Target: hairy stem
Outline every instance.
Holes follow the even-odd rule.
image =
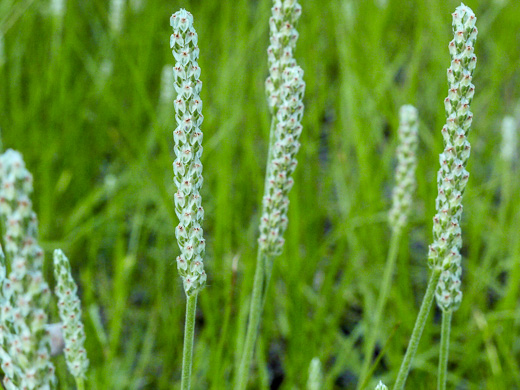
[[[197,294],[187,296],[186,311],[186,316],[184,337],[183,360],[181,390],[189,390],[191,385],[191,376],[193,352],[195,322],[197,299]]]
[[[383,277],[381,284],[380,291],[373,320],[369,326],[364,330],[368,336],[365,351],[365,356],[361,372],[360,379],[357,389],[363,389],[369,379],[368,375],[374,349],[379,332],[380,324],[389,294],[397,257],[401,232],[400,229],[395,229],[392,233],[389,250],[387,256]]]
[[[446,388],[447,366],[448,362],[450,334],[451,326],[452,310],[444,311],[443,309],[442,314],[442,326],[441,333],[440,354],[438,370],[438,390],[445,390]]]
[[[434,270],[431,275],[429,280],[427,289],[421,305],[407,349],[403,360],[394,386],[394,390],[403,390],[411,365],[419,344],[422,334],[431,306],[435,294],[435,290],[441,274],[440,270]]]

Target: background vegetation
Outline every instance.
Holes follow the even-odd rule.
[[[169,47],[169,16],[183,6],[193,14],[200,44],[204,108],[204,184],[202,193],[206,216],[208,286],[199,297],[193,388],[218,390],[228,388],[240,355],[255,264],[259,205],[263,189],[269,119],[264,93],[270,0],[201,1],[128,1],[120,35],[109,31],[108,1],[67,0],[63,24],[50,14],[48,1],[0,0],[0,30],[5,36],[5,62],[0,68],[0,122],[4,146],[20,150],[35,178],[34,204],[39,216],[41,241],[46,250],[49,281],[51,249],[62,247],[68,255],[81,288],[90,361],[88,389],[168,389],[179,386],[185,299],[174,261],[178,251],[173,231],[177,223],[173,205],[172,151],[173,107],[159,103],[161,68],[174,62]],[[398,109],[404,103],[417,105],[421,120],[417,194],[409,227],[401,241],[400,254],[382,336],[376,352],[385,352],[374,374],[388,383],[393,381],[409,338],[428,275],[426,257],[431,235],[439,154],[442,149],[441,128],[445,120],[443,100],[447,93],[448,43],[451,39],[451,15],[458,1],[301,1],[303,12],[295,57],[306,73],[304,130],[291,203],[285,251],[275,265],[250,389],[304,389],[310,360],[317,355],[324,365],[326,389],[353,389],[363,360],[364,322],[372,316],[390,235],[386,220],[392,185]],[[476,86],[471,156],[468,169],[471,175],[464,201],[463,232],[463,302],[453,321],[448,387],[460,389],[520,389],[520,205],[520,166],[507,167],[500,161],[500,123],[504,115],[514,113],[519,98],[520,58],[520,2],[506,1],[468,1],[478,18]],[[435,308],[425,331],[407,388],[431,389],[435,388],[440,314]],[[61,357],[57,358],[61,389],[72,388]]]

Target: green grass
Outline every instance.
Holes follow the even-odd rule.
[[[60,246],[67,252],[82,295],[89,356],[91,363],[86,389],[172,389],[180,386],[185,297],[174,261],[178,251],[173,230],[177,223],[173,203],[173,116],[161,115],[158,105],[161,68],[174,60],[169,49],[169,16],[183,6],[193,14],[199,38],[204,124],[204,185],[202,191],[206,220],[208,286],[199,295],[193,371],[193,389],[228,389],[240,357],[255,266],[257,232],[270,121],[264,91],[270,1],[148,1],[141,12],[126,11],[122,35],[113,38],[108,30],[108,2],[68,0],[62,34],[57,36],[45,2],[27,0],[0,1],[0,29],[5,35],[6,63],[0,70],[0,122],[4,146],[20,150],[35,178],[34,206],[39,215],[41,241],[47,253],[47,275],[51,281],[51,250]],[[251,389],[304,389],[310,360],[317,355],[323,363],[326,389],[353,389],[362,366],[364,321],[371,322],[391,233],[385,220],[392,188],[399,106],[408,102],[417,106],[421,118],[417,194],[410,223],[401,239],[397,269],[378,347],[385,352],[374,374],[390,385],[398,371],[428,279],[427,245],[431,243],[438,158],[443,146],[440,131],[445,120],[443,100],[447,93],[448,43],[451,39],[451,15],[458,1],[389,1],[385,9],[370,1],[301,1],[303,14],[298,26],[300,34],[295,57],[305,72],[306,89],[304,127],[291,201],[284,254],[275,262],[252,373]],[[471,176],[464,199],[463,232],[463,303],[452,316],[448,389],[520,388],[519,300],[520,290],[520,170],[505,174],[499,156],[501,119],[513,112],[519,98],[520,48],[518,37],[519,3],[512,1],[468,1],[478,18],[477,67],[474,76],[472,151],[468,168]],[[441,315],[435,307],[430,316],[407,385],[415,390],[435,388]],[[61,389],[73,387],[72,378],[67,378],[63,358],[57,358]],[[107,58],[113,62],[113,74],[103,83],[99,67]],[[509,199],[501,202],[501,184],[508,184]]]

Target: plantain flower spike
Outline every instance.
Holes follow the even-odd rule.
[[[267,51],[268,57],[269,76],[266,80],[266,91],[268,99],[268,103],[271,113],[275,114],[277,109],[282,103],[281,98],[283,82],[283,75],[286,68],[296,66],[296,62],[293,57],[293,53],[298,37],[298,33],[294,26],[301,15],[302,9],[299,3],[295,0],[274,0],[272,10],[272,15],[269,21],[270,33],[270,44]]]
[[[58,308],[62,324],[61,328],[65,345],[64,352],[69,372],[76,378],[84,378],[88,367],[89,362],[84,346],[85,336],[84,327],[81,318],[81,303],[77,294],[77,286],[72,277],[69,260],[59,248],[54,251],[54,273],[56,281],[55,293],[58,298]]]
[[[392,207],[389,213],[389,221],[390,225],[393,230],[400,230],[405,226],[411,208],[413,195],[416,186],[415,177],[415,171],[417,163],[416,153],[418,141],[418,129],[417,120],[418,116],[416,108],[410,105],[403,105],[400,110],[400,124],[398,133],[399,137],[399,145],[397,149],[397,159],[398,161],[395,173],[396,179],[396,184],[393,190],[393,200]]]
[[[266,176],[266,185],[263,201],[263,208],[260,224],[260,235],[259,240],[260,250],[270,256],[276,256],[282,253],[284,242],[283,236],[288,224],[287,214],[289,205],[288,194],[293,185],[293,180],[291,176],[297,164],[296,155],[300,146],[298,141],[302,130],[301,121],[303,114],[303,98],[305,87],[303,80],[303,71],[296,63],[292,55],[299,35],[294,26],[301,15],[302,9],[299,3],[295,0],[273,0],[272,15],[269,21],[270,31],[270,44],[267,51],[268,57],[269,76],[266,80],[266,90],[269,109],[273,115],[273,119]]]
[[[50,290],[42,275],[42,269],[44,254],[37,242],[37,217],[33,210],[30,198],[33,188],[33,178],[26,168],[20,153],[10,149],[0,156],[0,218],[3,229],[2,245],[3,249],[0,271],[0,363],[4,374],[3,383],[6,390],[27,389],[49,390],[55,387],[56,380],[53,365],[50,360],[50,344],[49,335],[46,328],[47,318],[45,311],[48,307],[50,299]]]
[[[304,107],[302,101],[305,89],[305,84],[303,80],[303,70],[298,66],[285,68],[282,76],[281,103],[276,113],[276,118],[274,136],[275,141],[272,148],[272,155],[268,165],[268,171],[266,183],[266,194],[263,199],[263,212],[260,223],[260,233],[259,244],[262,251],[272,256],[276,256],[282,253],[284,242],[283,236],[288,224],[287,216],[289,204],[288,194],[292,187],[294,182],[292,175],[297,165],[296,155],[300,147],[299,139],[302,131],[301,121]]]
[[[185,291],[188,296],[196,294],[205,286],[206,278],[203,261],[205,250],[205,242],[201,225],[204,217],[204,213],[199,192],[203,182],[201,161],[203,133],[200,128],[203,121],[202,106],[200,95],[202,83],[199,78],[201,71],[197,61],[199,56],[198,37],[193,25],[193,16],[187,11],[182,9],[171,16],[170,23],[173,28],[170,44],[176,63],[173,69],[173,79],[176,95],[174,102],[175,116],[177,127],[173,133],[175,146],[174,150],[176,158],[173,164],[174,182],[178,189],[174,197],[176,214],[180,221],[175,232],[181,254],[177,258],[177,267],[183,281]]]
[[[476,17],[470,8],[462,4],[452,13],[453,19],[452,25],[454,38],[449,44],[449,49],[451,56],[451,65],[447,71],[449,86],[448,95],[444,101],[447,120],[442,130],[444,142],[444,152],[439,156],[440,168],[437,175],[438,193],[436,200],[436,208],[437,212],[433,219],[433,232],[434,242],[429,248],[429,256],[428,261],[430,268],[442,271],[436,290],[436,298],[438,306],[444,311],[455,310],[459,307],[462,297],[462,293],[460,289],[461,263],[460,249],[462,245],[460,222],[463,208],[462,199],[469,175],[465,168],[470,154],[470,145],[467,139],[472,124],[473,114],[469,109],[474,95],[475,88],[472,82],[472,75],[476,64],[477,58],[474,53],[474,44],[477,36]]]

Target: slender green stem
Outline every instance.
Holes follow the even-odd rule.
[[[249,371],[253,356],[254,348],[265,301],[265,293],[270,280],[273,259],[268,256],[259,249],[257,253],[257,259],[254,280],[247,331],[238,373],[235,384],[235,390],[244,390],[247,385],[249,375]],[[276,115],[273,115],[271,122],[269,140],[268,157],[266,163],[266,170],[264,186],[264,193],[267,191],[269,174],[273,151],[273,147],[275,140],[275,130],[277,122]]]
[[[374,316],[370,326],[366,325],[365,334],[368,335],[367,342],[365,349],[365,356],[357,389],[363,389],[369,379],[368,375],[377,338],[379,334],[379,329],[385,306],[387,302],[397,257],[401,232],[400,229],[395,229],[392,233],[389,250],[387,256],[383,277],[380,287],[380,293],[378,299]]]
[[[194,338],[195,322],[197,299],[197,294],[187,297],[186,310],[186,316],[184,337],[183,360],[181,390],[190,390],[193,350]]]
[[[409,343],[394,386],[394,390],[403,390],[411,365],[419,344],[422,334],[435,294],[435,290],[441,274],[441,270],[435,270],[431,275],[429,280],[427,289],[420,308]]]
[[[76,384],[77,388],[77,390],[84,390],[85,388],[84,383],[84,379],[79,377],[75,377]]]
[[[264,281],[266,278],[265,272],[266,270],[265,266],[268,261],[270,261],[264,253],[259,250],[258,252],[251,303],[246,337],[235,386],[235,390],[244,390],[247,385],[249,375],[249,371],[252,359],[263,307],[265,288]]]
[[[451,326],[452,310],[442,311],[442,322],[441,337],[440,354],[438,370],[438,390],[446,390],[447,364],[448,364],[449,348],[450,334]]]

